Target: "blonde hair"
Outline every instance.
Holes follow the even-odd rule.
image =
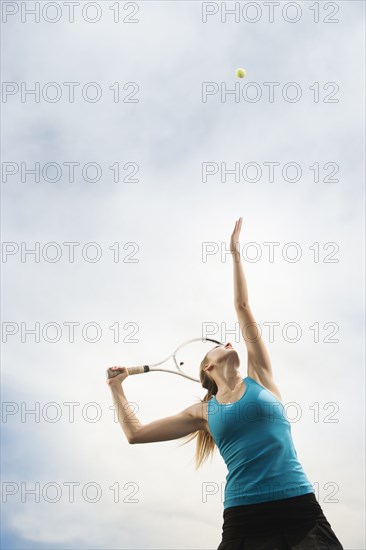
[[[195,468],[196,470],[209,458],[210,454],[212,459],[216,446],[216,444],[211,434],[204,430],[199,430],[182,438],[187,440],[181,445],[183,445],[191,441],[197,437],[195,457],[194,455],[195,463]],[[217,394],[218,389],[216,383],[210,376],[207,371],[203,370],[203,368],[208,362],[207,353],[200,364],[199,375],[202,387],[208,390],[205,396],[201,400],[199,397],[199,402],[204,403],[210,400],[212,396]]]

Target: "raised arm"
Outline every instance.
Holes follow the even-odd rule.
[[[122,374],[107,380],[111,390],[119,422],[130,444],[159,442],[169,440],[178,439],[196,431],[206,429],[205,422],[201,412],[201,404],[197,403],[187,408],[175,415],[157,420],[147,424],[141,424],[134,412],[134,407],[131,406],[127,400],[122,386],[122,382],[128,375],[127,368]]]
[[[242,225],[242,218],[236,221],[232,236],[231,234],[230,249],[233,260],[234,290],[234,304],[238,320],[243,338],[246,345],[248,356],[248,375],[257,381],[275,394],[281,401],[281,395],[273,380],[273,375],[271,363],[269,355],[261,334],[261,329],[257,324],[250,306],[249,302],[247,286],[241,259],[239,239]]]

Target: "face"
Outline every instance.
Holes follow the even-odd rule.
[[[218,345],[213,348],[208,352],[207,357],[207,362],[212,363],[216,365],[221,365],[226,364],[227,360],[230,358],[234,359],[235,356],[235,361],[239,363],[239,358],[237,353],[230,342],[229,342],[224,345]],[[207,372],[207,363],[204,368]]]

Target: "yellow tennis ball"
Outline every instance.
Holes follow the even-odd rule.
[[[246,75],[246,70],[242,68],[238,68],[235,73],[238,78],[244,78]]]

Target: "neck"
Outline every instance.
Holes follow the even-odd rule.
[[[240,384],[242,384],[242,378],[237,368],[232,366],[227,366],[220,372],[216,372],[215,381],[218,389],[217,394],[221,396],[229,395],[235,392]]]

